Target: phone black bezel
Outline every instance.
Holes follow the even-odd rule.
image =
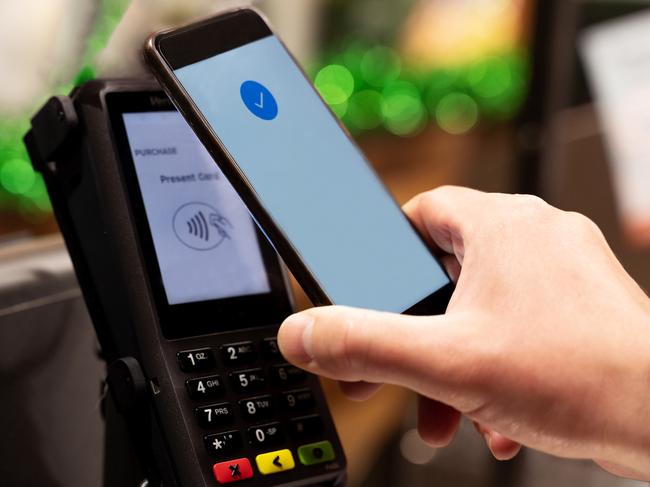
[[[315,305],[329,305],[333,303],[315,277],[300,259],[299,254],[257,198],[255,191],[227,151],[175,76],[172,70],[180,68],[272,35],[273,31],[264,20],[254,9],[240,8],[181,27],[154,34],[145,42],[144,56],[163,88],[194,130],[214,159],[224,162],[221,168],[298,281]],[[453,282],[447,273],[450,282],[403,312],[403,314],[420,315],[440,314],[445,312],[454,289]],[[331,114],[354,145],[351,137],[345,128],[330,110]],[[310,81],[305,73],[301,70],[305,80]],[[299,70],[301,66],[294,60]],[[444,266],[438,260],[444,272]],[[323,105],[329,110],[324,101]]]
[[[125,182],[140,244],[162,332],[166,339],[179,339],[209,334],[278,324],[292,312],[292,306],[287,289],[288,284],[277,254],[260,230],[256,227],[257,238],[271,289],[269,293],[170,305],[167,299],[151,232],[124,122],[122,114],[129,113],[176,111],[163,91],[151,91],[147,92],[114,92],[106,94],[106,105],[122,174]]]

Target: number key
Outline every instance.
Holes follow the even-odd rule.
[[[243,365],[253,363],[257,357],[257,352],[252,342],[242,342],[240,343],[236,343],[224,345],[220,348],[223,360],[226,364],[234,366],[235,365]]]
[[[302,390],[289,391],[282,394],[282,407],[288,411],[303,411],[310,408],[314,405],[314,400],[312,392],[308,389],[300,389]]]
[[[257,391],[263,388],[265,384],[265,378],[262,369],[250,369],[248,370],[244,370],[232,372],[230,376],[233,386],[236,390],[243,393],[248,392]]]
[[[195,400],[213,399],[222,395],[224,390],[223,384],[221,378],[217,375],[204,377],[186,380],[186,386],[190,397]]]
[[[204,442],[206,449],[211,456],[216,457],[224,457],[232,455],[240,451],[243,446],[241,436],[238,431],[232,431],[218,434],[208,435],[204,437]]]
[[[234,415],[232,407],[227,403],[223,403],[221,404],[211,405],[199,407],[195,409],[195,414],[200,425],[204,428],[210,428],[224,425],[232,422]]]
[[[290,432],[292,436],[299,440],[303,440],[320,436],[324,430],[322,419],[317,414],[293,419],[290,422]]]
[[[257,426],[248,429],[248,433],[249,443],[256,447],[263,448],[278,446],[282,444],[284,440],[284,435],[280,423],[276,422]]]
[[[203,349],[177,352],[177,358],[180,367],[183,372],[194,372],[210,370],[216,366],[214,355],[211,349],[207,348]]]
[[[239,401],[242,414],[246,419],[256,419],[270,416],[274,409],[272,400],[270,395],[265,395],[246,399]]]
[[[280,385],[297,384],[305,381],[307,375],[305,371],[289,364],[275,365],[271,369],[271,375],[273,383]]]
[[[281,359],[282,357],[277,342],[277,338],[273,337],[274,338],[267,338],[262,341],[262,352],[265,358],[272,360],[275,359]]]

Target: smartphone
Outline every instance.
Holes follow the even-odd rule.
[[[123,415],[150,485],[206,487],[236,482],[254,486],[340,485],[345,481],[345,457],[317,377],[288,364],[277,349],[277,326],[294,311],[287,276],[275,251],[254,223],[244,205],[190,128],[156,83],[130,80],[96,80],[79,87],[68,97],[53,97],[34,118],[26,140],[35,168],[42,173],[109,368],[108,385]],[[115,482],[110,485],[137,485],[132,482]],[[107,431],[109,441],[115,431]]]
[[[326,105],[281,41],[257,11],[245,7],[183,27],[152,35],[145,44],[145,57],[159,81],[241,197],[255,219],[311,299],[316,305],[337,304],[406,314],[437,314],[445,311],[453,286],[443,267],[427,247],[344,129]]]

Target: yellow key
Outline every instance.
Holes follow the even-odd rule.
[[[266,475],[277,473],[295,468],[295,464],[293,456],[290,450],[285,449],[262,454],[261,454],[256,457],[256,464],[261,474]]]

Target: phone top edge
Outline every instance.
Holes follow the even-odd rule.
[[[215,15],[174,28],[155,33],[147,41],[148,50],[155,49],[173,71],[201,61],[274,34],[272,29],[259,11],[251,8],[238,8],[221,12]],[[232,22],[236,17],[238,22]]]

